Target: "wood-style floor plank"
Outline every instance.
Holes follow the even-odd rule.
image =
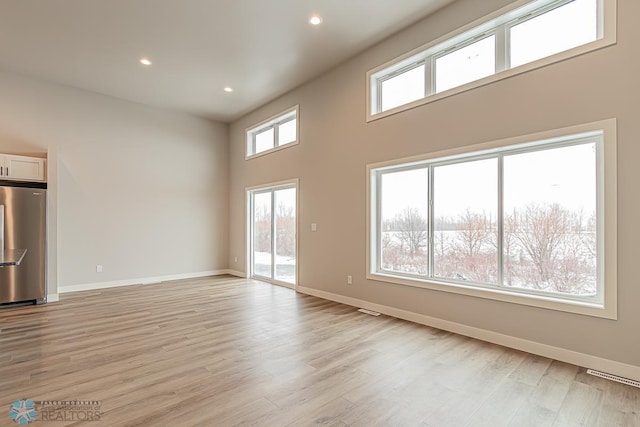
[[[157,426],[309,426],[314,425],[337,426],[640,426],[640,390],[585,374],[586,369],[385,316],[372,317],[349,307],[257,281],[221,276],[150,285],[63,294],[60,303],[0,310],[0,407],[8,408],[15,399],[52,400],[101,400],[101,423],[66,421],[54,425]],[[7,413],[0,412],[0,425],[13,425]]]

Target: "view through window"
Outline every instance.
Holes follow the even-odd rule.
[[[263,278],[292,285],[296,285],[296,265],[297,255],[296,232],[297,228],[296,211],[296,185],[288,185],[262,189],[250,192],[251,209],[250,207],[251,259],[252,276]]]
[[[457,157],[376,169],[371,173],[379,188],[372,207],[378,214],[378,223],[374,234],[378,257],[374,268],[378,272],[423,280],[431,279],[439,282],[563,296],[581,299],[599,298],[598,265],[601,260],[598,247],[598,183],[598,146],[603,143],[601,133],[542,145],[506,147],[491,153],[470,153]]]

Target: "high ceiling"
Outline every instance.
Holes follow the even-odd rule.
[[[325,71],[406,26],[424,17],[454,0],[92,0],[0,0],[0,69],[30,76],[148,105],[181,111],[221,121],[232,120]],[[323,23],[315,28],[307,21],[314,12],[322,16]],[[146,68],[137,61],[146,56],[154,63]],[[223,92],[225,86],[233,87],[234,93]]]

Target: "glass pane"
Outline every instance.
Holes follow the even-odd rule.
[[[272,228],[271,220],[272,216],[271,209],[271,192],[254,194],[253,229],[253,274],[271,278]]]
[[[275,249],[275,279],[293,284],[295,284],[296,258],[296,188],[291,188],[275,191],[275,228],[276,232]]]
[[[511,45],[511,68],[542,58],[588,43],[597,39],[597,0],[574,0],[574,1],[519,24],[510,29]]]
[[[441,92],[490,75],[495,74],[495,36],[493,35],[479,41],[436,59],[435,64],[435,92]]]
[[[296,123],[298,122],[294,119],[280,125],[279,126],[279,130],[278,145],[284,145],[296,141],[297,137],[296,136]]]
[[[591,296],[596,294],[596,143],[585,144],[508,156],[504,157],[504,285],[509,286],[572,295]]]
[[[425,95],[425,65],[423,64],[389,79],[383,81],[381,86],[382,108],[382,112],[404,104],[423,98]]]
[[[458,280],[497,284],[498,272],[497,229],[498,185],[498,168],[497,158],[434,167],[434,276]]]
[[[386,270],[423,275],[427,274],[428,262],[428,237],[427,218],[428,196],[428,172],[426,168],[388,173],[383,174],[381,178],[381,229],[380,233],[381,243],[381,267]]]
[[[270,128],[255,135],[255,154],[274,148],[274,129]]]

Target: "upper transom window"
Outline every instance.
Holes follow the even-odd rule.
[[[270,152],[275,151],[284,147],[294,145],[298,143],[298,115],[299,107],[295,106],[246,130],[246,158],[252,157]]]
[[[528,2],[520,1],[457,31],[368,72],[367,79],[369,100],[368,111],[368,120],[388,115],[478,86],[615,43],[615,0],[536,0]]]

